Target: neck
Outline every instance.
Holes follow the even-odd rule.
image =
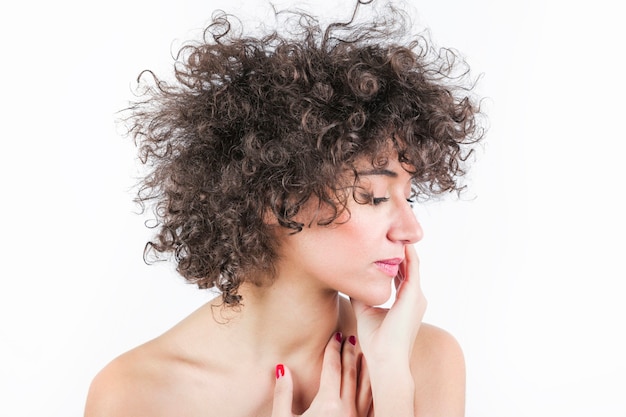
[[[232,348],[236,350],[239,357],[247,357],[258,363],[283,363],[309,361],[314,358],[320,358],[330,337],[341,328],[342,316],[340,305],[340,295],[336,292],[295,283],[287,278],[278,278],[270,285],[260,287],[250,284],[245,284],[239,289],[243,299],[241,307],[232,311],[222,311],[222,317],[228,321],[223,329],[229,333],[228,338],[232,341],[239,341]],[[219,322],[219,312],[215,315]]]
[[[260,287],[249,284],[243,284],[239,291],[243,298],[241,307],[236,309],[223,309],[213,304],[212,351],[220,353],[220,362],[241,367],[241,374],[254,375],[270,375],[275,366],[280,363],[287,365],[291,369],[294,380],[294,410],[303,411],[307,409],[317,392],[325,347],[335,332],[340,331],[346,333],[355,331],[355,322],[348,305],[338,293],[327,288],[322,288],[298,279],[296,274],[278,276],[271,285]],[[273,390],[273,384],[268,387]]]

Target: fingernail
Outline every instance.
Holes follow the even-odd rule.
[[[337,332],[336,334],[335,332],[335,337],[336,341],[340,342],[341,343],[343,339],[342,337],[342,333],[341,332]]]
[[[276,367],[276,379],[278,379],[283,376],[284,376],[284,365],[282,364],[278,364]]]
[[[354,347],[356,344],[356,337],[352,335],[348,338],[349,343],[353,345]]]

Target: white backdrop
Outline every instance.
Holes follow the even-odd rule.
[[[425,320],[450,330],[464,347],[468,370],[467,411],[468,417],[626,416],[626,304],[623,300],[625,213],[623,198],[624,107],[623,23],[611,0],[581,1],[414,0],[410,5],[416,23],[430,28],[435,42],[461,50],[476,73],[485,73],[478,90],[486,96],[491,128],[472,172],[468,199],[427,205],[417,209],[426,234],[418,248],[423,266],[423,285],[430,304]],[[131,200],[135,160],[134,146],[115,132],[115,112],[126,105],[134,79],[141,69],[170,70],[169,54],[181,41],[197,34],[215,8],[269,20],[269,7],[256,0],[151,0],[88,2],[61,0],[0,6],[1,99],[0,212],[0,416],[80,416],[90,379],[114,356],[160,334],[210,297],[184,284],[169,265],[146,266],[142,260],[143,245],[150,235]],[[294,3],[326,16],[349,10],[350,1],[275,1],[278,8]]]

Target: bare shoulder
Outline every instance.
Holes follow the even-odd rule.
[[[105,417],[114,416],[118,417],[142,415],[160,416],[165,414],[164,404],[160,399],[165,398],[160,393],[168,391],[166,381],[162,376],[165,369],[162,365],[168,366],[158,356],[149,342],[117,357],[102,369],[95,377],[90,386],[85,409],[85,417]]]
[[[415,405],[419,415],[455,417],[464,416],[465,400],[465,362],[462,350],[457,340],[448,332],[435,326],[423,323],[419,330],[414,348],[411,366],[416,385]]]
[[[199,309],[160,336],[117,357],[104,367],[94,378],[89,389],[85,410],[85,417],[166,416],[185,416],[198,415],[198,398],[205,399],[211,396],[206,394],[198,396],[198,390],[207,388],[207,381],[212,373],[197,355],[199,339],[206,340],[210,338],[203,332],[205,327]]]
[[[241,404],[240,393],[232,389],[233,374],[231,370],[234,366],[233,361],[223,360],[225,348],[221,344],[216,349],[218,332],[213,331],[208,318],[211,314],[211,306],[207,304],[192,313],[162,335],[119,356],[106,365],[95,377],[90,386],[85,408],[85,417],[135,417],[139,416],[164,417],[228,416],[227,410],[219,407],[225,397],[231,403]]]

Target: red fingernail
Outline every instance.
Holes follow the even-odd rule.
[[[276,367],[276,379],[278,379],[283,376],[284,376],[284,365],[282,364],[278,364]]]
[[[354,347],[356,344],[356,337],[352,335],[348,338],[349,343],[353,345]]]
[[[342,334],[341,332],[337,332],[336,334],[335,332],[335,339],[339,342],[341,343],[342,341]]]

